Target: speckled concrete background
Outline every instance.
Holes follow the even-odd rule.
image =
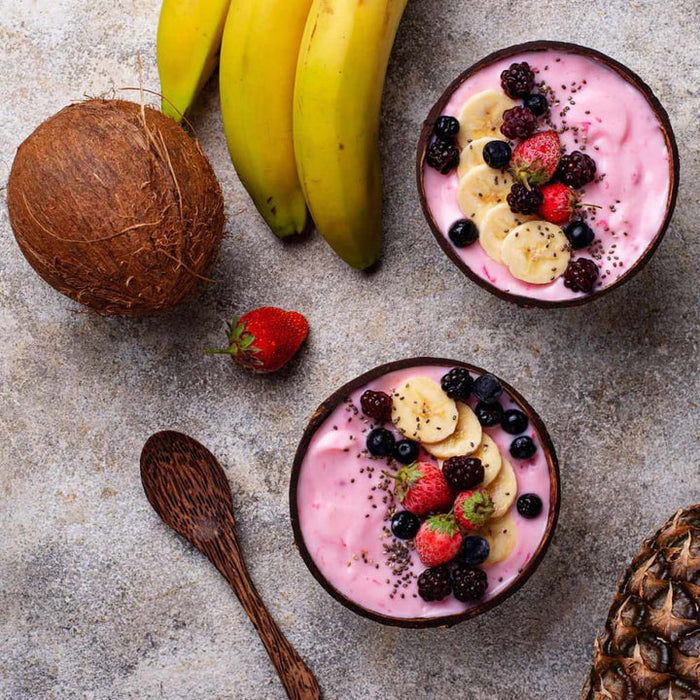
[[[224,463],[232,486],[240,533],[254,579],[286,634],[315,671],[327,698],[464,698],[470,700],[575,699],[618,574],[644,536],[680,506],[700,500],[698,440],[698,266],[700,69],[695,28],[700,26],[700,6],[693,0],[592,0],[586,3],[411,0],[399,32],[387,83],[382,147],[386,186],[386,240],[383,266],[372,276],[350,271],[317,236],[297,245],[282,245],[266,230],[238,182],[225,150],[215,86],[209,87],[193,119],[224,187],[229,229],[215,273],[221,282],[169,318],[139,320],[107,319],[84,313],[36,278],[14,242],[4,205],[0,209],[0,525],[0,696],[4,698],[283,698],[272,666],[236,599],[213,568],[158,520],[142,494],[137,462],[145,438],[160,428],[182,429],[206,443]],[[489,615],[449,630],[417,631],[383,628],[342,608],[317,585],[294,550],[288,516],[287,491],[291,458],[305,422],[318,403],[344,381],[383,361],[422,354],[459,357],[498,372],[526,395],[548,425],[561,459],[564,495],[559,530],[541,567],[524,589]],[[421,216],[414,183],[414,147],[422,119],[444,85],[469,64],[497,47],[535,38],[574,40],[611,54],[644,76],[668,108],[679,141],[683,178],[676,213],[665,240],[648,268],[626,286],[587,308],[556,311],[521,310],[495,298],[467,281],[439,250]],[[16,147],[41,121],[72,100],[138,84],[137,55],[142,55],[145,86],[158,89],[154,50],[159,0],[0,0],[0,186],[5,184]],[[306,349],[292,366],[276,377],[252,378],[201,352],[223,341],[224,320],[235,311],[264,303],[297,308],[308,316],[313,331]]]

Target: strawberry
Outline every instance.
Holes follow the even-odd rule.
[[[434,511],[447,510],[451,507],[453,499],[451,491],[441,469],[429,462],[417,462],[402,468],[395,475],[385,474],[391,478],[395,479],[395,493],[397,498],[407,510],[418,516],[424,515]]]
[[[578,204],[578,199],[576,193],[569,187],[560,183],[553,183],[545,186],[540,190],[543,197],[543,201],[538,210],[539,215],[545,220],[558,225],[566,224],[572,219]]]
[[[229,325],[228,337],[230,345],[227,349],[208,350],[206,354],[230,354],[236,363],[255,373],[267,373],[277,371],[294,356],[307,336],[309,328],[306,318],[300,313],[275,307],[261,307],[234,318]]]
[[[557,132],[551,131],[539,132],[523,141],[514,149],[511,160],[510,170],[515,180],[527,186],[539,186],[549,181],[556,171],[561,157],[561,146]]]
[[[461,492],[455,500],[454,507],[454,514],[457,521],[461,526],[468,530],[474,530],[480,527],[490,518],[494,511],[494,505],[488,492],[482,488]]]
[[[454,516],[450,514],[443,514],[430,517],[420,527],[414,541],[417,553],[422,563],[429,567],[434,567],[449,563],[459,552],[463,538]]]

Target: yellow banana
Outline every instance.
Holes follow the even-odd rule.
[[[388,60],[400,19],[408,0],[314,0],[307,20],[299,56],[294,97],[294,145],[301,184],[313,219],[319,231],[342,259],[355,268],[365,269],[378,259],[381,248],[381,218],[382,198],[378,140],[381,99]]]
[[[162,111],[179,122],[216,68],[222,34],[230,0],[163,0],[159,22],[157,38],[157,59],[163,98]]]
[[[222,44],[220,67],[220,92],[223,123],[231,158],[241,181],[248,191],[261,214],[275,234],[282,237],[303,231],[307,220],[306,205],[297,174],[292,136],[292,113],[295,72],[300,44],[311,0],[233,0],[227,19]]]

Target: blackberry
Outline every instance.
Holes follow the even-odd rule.
[[[415,441],[408,439],[404,439],[396,442],[393,452],[394,459],[402,464],[407,465],[417,461],[419,453],[419,446]]]
[[[514,439],[511,444],[509,449],[510,453],[514,458],[522,460],[532,458],[536,452],[537,448],[532,439],[528,436],[521,436]]]
[[[479,231],[475,223],[469,219],[461,219],[452,224],[448,232],[448,236],[455,247],[461,248],[466,247],[474,243],[479,238]]]
[[[541,498],[535,494],[524,494],[518,498],[516,507],[519,514],[526,519],[533,519],[537,517],[542,510],[543,504]]]
[[[486,574],[483,570],[475,568],[471,568],[465,565],[460,565],[454,569],[453,574],[452,585],[454,597],[461,602],[477,601],[483,597],[488,587],[488,579]]]
[[[593,242],[595,235],[592,229],[587,224],[582,221],[573,221],[563,230],[573,249],[580,249],[588,247]]]
[[[462,563],[468,566],[477,566],[487,560],[490,553],[490,545],[486,539],[477,535],[472,535],[464,538],[462,544],[460,557]]]
[[[385,423],[390,421],[392,408],[392,399],[387,393],[377,391],[367,390],[362,394],[360,400],[360,406],[363,413],[369,417],[380,423]]]
[[[449,572],[447,566],[441,566],[433,568],[428,568],[419,575],[417,583],[419,596],[426,601],[436,601],[441,600],[448,596],[452,589]]]
[[[498,140],[488,142],[483,148],[482,155],[485,162],[490,168],[501,170],[505,168],[511,160],[512,154],[512,150],[509,144],[504,141]]]
[[[488,403],[493,403],[500,397],[503,391],[500,381],[493,375],[488,373],[478,377],[474,383],[473,393],[482,401]]]
[[[586,293],[591,292],[599,274],[598,268],[593,260],[586,258],[578,258],[570,261],[564,273],[564,286],[575,292],[582,292]]]
[[[399,511],[391,518],[391,531],[393,535],[399,539],[406,540],[414,539],[421,525],[419,518],[414,514],[408,511]]]
[[[543,202],[543,196],[539,188],[533,187],[529,189],[524,185],[520,183],[514,183],[507,197],[507,202],[512,212],[524,214],[532,214],[536,213]]]
[[[537,94],[531,94],[526,96],[523,101],[524,106],[530,110],[535,116],[541,116],[545,114],[548,107],[548,103],[546,98],[544,95],[536,93]]]
[[[459,121],[454,117],[442,115],[435,121],[434,130],[435,135],[444,140],[448,141],[458,134],[460,127]]]
[[[437,170],[443,174],[447,174],[458,165],[460,156],[459,150],[454,143],[439,139],[435,139],[428,147],[426,154],[426,161],[429,166]]]
[[[537,122],[534,114],[525,107],[517,106],[504,112],[503,117],[504,121],[500,129],[503,135],[512,140],[523,140],[532,135],[535,130]]]
[[[472,489],[484,481],[484,468],[480,459],[463,456],[455,456],[447,459],[444,463],[442,468],[443,474],[448,484],[454,491],[460,492]]]
[[[528,426],[528,419],[525,413],[516,409],[512,409],[505,412],[502,419],[501,424],[504,431],[512,435],[517,435],[524,432]]]
[[[443,390],[451,399],[466,402],[471,394],[474,384],[474,380],[466,369],[462,368],[454,368],[441,378],[441,386]]]
[[[393,454],[395,443],[395,438],[391,432],[383,428],[376,428],[367,435],[366,446],[371,455],[378,457],[387,457]]]
[[[496,402],[488,403],[482,401],[477,404],[474,411],[480,423],[483,427],[491,427],[500,424],[503,414],[503,409],[500,403]]]
[[[514,63],[507,69],[501,73],[501,86],[506,94],[513,99],[525,96],[532,92],[535,82],[535,77],[534,73],[526,61],[521,63]]]
[[[563,155],[559,163],[556,176],[563,183],[575,189],[581,188],[594,180],[596,173],[596,162],[589,156],[579,151],[573,151],[572,153]]]

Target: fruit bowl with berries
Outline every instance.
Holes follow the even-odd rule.
[[[493,608],[521,587],[539,564],[553,535],[558,515],[560,487],[557,458],[546,428],[532,407],[508,384],[478,367],[447,359],[415,358],[380,366],[346,384],[320,405],[304,433],[294,459],[290,489],[290,510],[296,545],[312,574],[332,596],[356,613],[385,624],[407,627],[450,626]]]
[[[674,209],[678,186],[678,152],[671,125],[665,110],[642,79],[620,63],[592,49],[560,42],[536,41],[495,52],[468,69],[447,88],[426,119],[418,144],[417,171],[419,192],[424,214],[440,246],[467,276],[496,295],[524,306],[572,306],[586,303],[627,281],[647,263],[662,239]]]

